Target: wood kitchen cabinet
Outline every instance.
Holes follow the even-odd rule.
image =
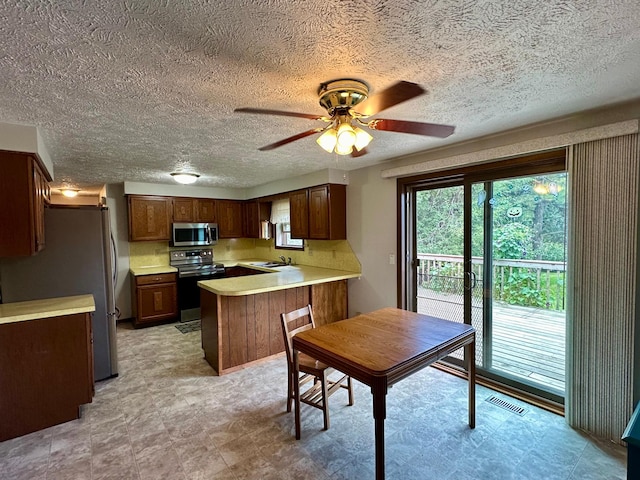
[[[298,239],[305,239],[309,238],[309,218],[308,189],[296,191],[289,193],[290,211],[290,217],[291,237]]]
[[[172,197],[129,195],[128,200],[129,228],[129,241],[157,241],[170,240],[173,206]]]
[[[34,154],[16,152],[0,151],[0,218],[0,257],[25,256],[32,255],[42,250],[45,246],[44,215],[45,206],[50,203],[50,190],[48,182],[50,178]]]
[[[173,222],[196,222],[217,223],[216,201],[212,199],[188,198],[173,198]]]
[[[89,312],[0,324],[0,363],[2,370],[0,377],[0,390],[2,397],[0,404],[0,442],[69,421],[80,417],[80,405],[92,402],[94,391],[93,346],[91,316]]]
[[[341,240],[346,239],[346,186],[338,184],[331,184],[310,188],[309,191],[309,239],[334,240]]]
[[[270,221],[271,206],[271,202],[261,202],[257,200],[252,200],[244,202],[243,209],[244,218],[243,231],[243,236],[247,238],[262,238],[261,233],[261,221]]]
[[[178,314],[177,291],[177,274],[173,273],[162,273],[164,274],[146,275],[135,276],[135,281],[132,283],[134,287],[134,327],[156,324],[160,322],[177,318]]]
[[[239,238],[243,236],[243,202],[232,200],[216,200],[218,222],[219,238]]]
[[[328,184],[289,193],[290,207],[291,231],[292,238],[328,240],[341,240],[346,239],[346,186],[339,184]]]

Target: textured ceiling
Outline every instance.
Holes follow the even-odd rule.
[[[0,3],[0,121],[38,126],[54,163],[55,187],[65,183],[82,188],[125,181],[173,183],[167,173],[183,166],[201,173],[200,186],[249,187],[326,168],[354,169],[405,155],[592,108],[640,98],[640,2],[625,0],[550,0],[539,2],[528,0],[321,0],[225,0],[124,0],[43,1],[15,0]],[[269,152],[258,152],[259,147],[324,124],[308,119],[233,113],[234,108],[251,106],[323,115],[316,92],[320,82],[344,76],[366,80],[373,94],[401,79],[421,84],[429,93],[384,111],[379,117],[456,125],[456,133],[445,140],[376,130],[368,154],[356,159],[324,153],[311,136]]]

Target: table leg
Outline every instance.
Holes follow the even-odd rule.
[[[300,402],[299,369],[299,357],[297,349],[293,349],[293,373],[294,395],[295,417],[295,432],[296,440],[300,440],[301,436],[300,411]]]
[[[386,389],[380,388],[372,387],[373,401],[373,412],[375,424],[375,460],[376,480],[385,480],[385,458],[384,445],[385,441],[384,436],[384,423],[386,416]]]
[[[474,336],[474,340],[466,346],[467,366],[469,390],[469,425],[471,429],[475,429],[475,401],[476,403],[475,384],[476,369],[475,362],[475,334]]]

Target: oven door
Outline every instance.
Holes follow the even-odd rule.
[[[177,281],[178,295],[178,305],[180,312],[180,322],[186,322],[200,319],[200,289],[197,285],[198,281],[220,278],[224,278],[224,273],[213,273],[202,275],[187,275],[179,276]]]

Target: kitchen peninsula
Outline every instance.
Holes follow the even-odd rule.
[[[302,265],[265,268],[257,266],[256,262],[244,262],[237,265],[263,270],[266,274],[235,277],[197,282],[201,292],[202,345],[206,359],[219,375],[228,373],[258,360],[284,352],[284,343],[280,322],[280,314],[309,304],[313,305],[315,321],[320,325],[347,318],[347,279],[360,277],[361,273]]]

